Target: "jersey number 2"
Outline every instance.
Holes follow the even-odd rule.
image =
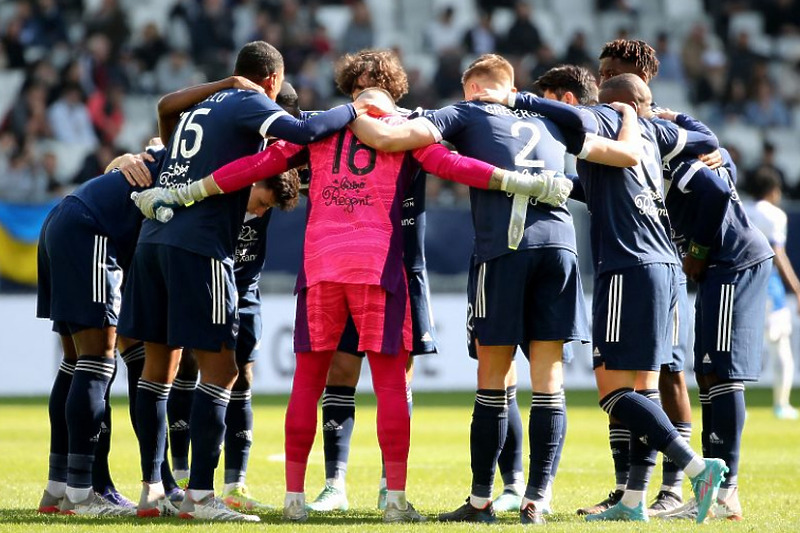
[[[521,137],[522,131],[527,129],[530,133],[530,137],[524,146],[515,157],[514,163],[517,167],[536,168],[544,168],[544,161],[535,159],[527,159],[536,146],[540,139],[541,135],[538,129],[534,124],[518,121],[512,124],[511,129],[511,134],[515,137]]]

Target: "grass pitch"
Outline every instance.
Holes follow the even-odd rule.
[[[772,416],[769,391],[753,389],[746,392],[749,405],[740,472],[741,496],[745,511],[744,523],[714,522],[699,526],[693,523],[652,521],[648,524],[587,523],[573,513],[578,507],[601,500],[613,485],[612,468],[606,433],[606,419],[596,403],[594,392],[568,392],[568,435],[553,502],[555,514],[548,518],[547,531],[693,531],[800,531],[800,422],[777,421]],[[19,532],[37,531],[88,532],[204,530],[208,523],[178,520],[97,519],[38,515],[35,510],[46,480],[49,432],[46,399],[0,400],[0,531]],[[433,520],[436,514],[459,506],[467,495],[470,481],[468,435],[473,398],[472,394],[420,394],[415,394],[408,492],[417,509]],[[313,515],[306,525],[283,524],[278,510],[262,514],[262,524],[213,524],[214,532],[257,531],[265,527],[275,531],[485,531],[489,532],[520,530],[517,514],[501,515],[498,526],[448,524],[383,525],[375,508],[380,461],[375,432],[374,398],[362,394],[358,398],[357,420],[348,474],[348,494],[352,511],[327,515]],[[282,431],[286,397],[260,397],[255,399],[255,444],[251,454],[248,484],[255,497],[279,507],[283,496]],[[119,489],[134,500],[139,494],[138,452],[123,399],[115,399],[111,469]],[[323,461],[319,435],[310,459],[306,497],[312,500],[323,485]],[[699,450],[699,413],[696,409],[693,445]],[[658,470],[651,485],[651,498],[658,489],[661,475]],[[520,394],[523,416],[527,417],[526,394]],[[685,482],[684,494],[691,492]]]

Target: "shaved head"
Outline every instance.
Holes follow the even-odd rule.
[[[604,103],[621,102],[626,103],[634,107],[640,115],[649,112],[652,101],[652,95],[649,88],[639,76],[631,73],[624,73],[608,79],[600,86],[599,95],[599,99],[600,103]]]

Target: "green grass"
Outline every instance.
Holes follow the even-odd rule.
[[[569,431],[564,457],[556,484],[555,515],[549,518],[548,531],[687,531],[702,527],[704,531],[800,531],[800,422],[778,422],[772,417],[767,390],[747,391],[749,407],[743,447],[740,485],[746,520],[740,523],[716,522],[697,527],[694,523],[654,522],[647,524],[588,524],[574,514],[575,508],[598,501],[610,490],[613,479],[606,434],[606,420],[591,392],[569,393]],[[0,399],[0,531],[114,532],[119,531],[169,531],[185,528],[200,530],[209,525],[178,520],[93,519],[38,515],[35,511],[47,474],[48,437],[47,408],[45,399]],[[467,494],[470,480],[468,438],[472,400],[471,394],[419,394],[415,396],[408,493],[418,510],[430,517],[460,505]],[[379,512],[374,510],[380,464],[375,432],[374,400],[367,395],[358,398],[359,407],[348,475],[348,494],[353,511],[329,516],[314,516],[303,526],[281,524],[278,511],[262,514],[262,524],[213,524],[214,532],[257,531],[266,524],[274,531],[316,530],[357,531],[519,531],[518,517],[514,514],[504,515],[496,526],[427,524],[407,526],[382,526]],[[278,506],[283,501],[283,465],[276,457],[282,453],[282,428],[286,397],[262,397],[255,399],[255,443],[250,460],[249,487],[256,497]],[[132,498],[139,494],[138,453],[123,400],[115,400],[112,469],[118,488]],[[322,444],[318,441],[311,456],[306,495],[312,499],[323,484]],[[656,472],[650,493],[657,491],[661,473]],[[696,428],[692,444],[699,449],[699,432]],[[694,416],[699,426],[699,411]]]

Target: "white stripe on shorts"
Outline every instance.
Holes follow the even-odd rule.
[[[96,235],[94,238],[94,244],[92,266],[92,287],[93,294],[92,301],[96,303],[105,303],[107,291],[106,286],[106,278],[107,274],[106,270],[107,236]]]
[[[485,318],[486,316],[485,282],[486,268],[486,263],[481,263],[478,274],[476,295],[475,318]]]
[[[226,319],[225,276],[224,265],[219,261],[212,258],[211,261],[212,285],[212,324],[226,324]]]
[[[606,342],[619,342],[620,335],[622,296],[622,274],[614,274],[611,279],[608,297],[609,301],[608,306],[606,332]]]
[[[721,284],[717,337],[717,343],[716,347],[717,351],[723,351],[730,352],[731,348],[732,321],[734,298],[734,284]]]
[[[676,301],[676,303],[673,314],[673,332],[672,345],[677,347],[680,343],[680,315],[679,311],[680,307]]]

